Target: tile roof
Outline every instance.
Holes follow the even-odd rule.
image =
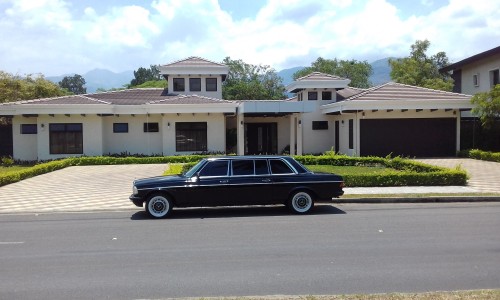
[[[363,92],[354,95],[344,100],[345,101],[360,100],[365,101],[388,100],[430,100],[467,100],[472,97],[469,95],[461,94],[413,86],[398,83],[391,82],[368,89]]]
[[[365,89],[358,88],[352,87],[348,87],[337,91],[337,93],[339,96],[337,99],[337,101],[343,100],[355,95],[363,92],[367,90]]]
[[[313,72],[305,76],[299,78],[295,81],[310,80],[344,80],[345,78],[329,74],[318,72]]]
[[[49,98],[13,102],[1,104],[0,105],[15,105],[34,104],[79,105],[93,104],[110,105],[131,105],[154,104],[205,104],[212,103],[216,104],[225,103],[231,103],[232,101],[223,100],[196,95],[183,95],[168,93],[168,89],[154,88],[140,88],[138,89],[131,89],[91,94],[77,95]]]
[[[192,56],[185,59],[180,60],[167,64],[161,66],[166,67],[176,66],[174,67],[182,66],[191,66],[189,67],[198,66],[196,67],[203,66],[223,66],[225,67],[226,65],[218,63],[202,58],[194,56]]]

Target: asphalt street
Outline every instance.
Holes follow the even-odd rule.
[[[296,295],[407,292],[500,288],[500,203],[435,203],[431,204],[358,204],[318,205],[313,214],[301,216],[291,215],[282,207],[196,209],[176,210],[169,220],[149,220],[142,211],[0,215],[0,299],[115,299],[263,295]]]

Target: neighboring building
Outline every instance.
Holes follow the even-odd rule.
[[[46,160],[69,156],[118,154],[173,155],[197,153],[278,154],[285,152],[292,154],[319,153],[333,149],[338,152],[353,155],[453,156],[460,147],[460,111],[471,109],[470,96],[393,83],[389,83],[366,90],[347,87],[351,80],[316,72],[298,79],[287,87],[287,92],[296,93],[295,97],[285,100],[256,100],[228,101],[222,99],[222,85],[229,71],[227,66],[196,57],[161,66],[160,71],[169,82],[170,89],[136,89],[14,102],[0,105],[0,115],[12,118],[13,146],[13,158],[21,160]]]
[[[480,92],[489,92],[495,85],[500,84],[500,46],[469,57],[440,69],[440,72],[452,72],[452,77],[454,80],[453,92],[462,93],[473,95]],[[461,113],[462,120],[461,125],[462,129],[461,138],[461,143],[465,149],[478,148],[483,150],[496,151],[500,151],[500,120],[497,120],[490,130],[482,128],[480,120],[472,115],[469,110]]]
[[[454,85],[453,92],[459,93],[463,93],[471,95],[481,92],[489,92],[493,86],[500,83],[500,46],[469,57],[440,69],[440,72],[452,72],[452,77],[454,80]]]

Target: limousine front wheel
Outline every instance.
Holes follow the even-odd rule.
[[[304,214],[310,211],[313,207],[314,206],[314,202],[311,196],[308,192],[303,191],[299,191],[299,192],[294,193],[291,197],[288,203],[288,207],[292,210],[292,212],[299,214]]]
[[[148,214],[153,217],[156,218],[161,218],[165,217],[169,214],[172,209],[172,203],[170,199],[164,195],[160,194],[154,194],[150,196],[146,202],[146,206],[145,208]]]

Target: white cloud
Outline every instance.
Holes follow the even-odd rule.
[[[0,48],[0,56],[6,58],[1,67],[10,72],[42,72],[48,74],[84,72],[96,67],[106,68],[117,71],[134,69],[151,64],[166,63],[193,55],[201,56],[219,62],[226,56],[256,64],[267,64],[278,69],[300,65],[308,65],[319,56],[329,58],[373,60],[389,56],[405,56],[409,54],[411,44],[418,39],[428,39],[431,43],[430,53],[445,51],[454,61],[497,46],[500,39],[500,19],[496,14],[500,9],[500,2],[493,0],[471,2],[467,0],[452,0],[446,5],[426,15],[401,14],[402,7],[393,5],[386,0],[367,0],[363,2],[347,0],[292,0],[285,2],[277,0],[269,0],[253,18],[234,20],[229,13],[221,9],[216,0],[153,0],[150,5],[126,5],[111,7],[101,4],[97,6],[89,4],[85,7],[72,2],[61,0],[14,1],[0,2],[0,33],[3,38]]]

